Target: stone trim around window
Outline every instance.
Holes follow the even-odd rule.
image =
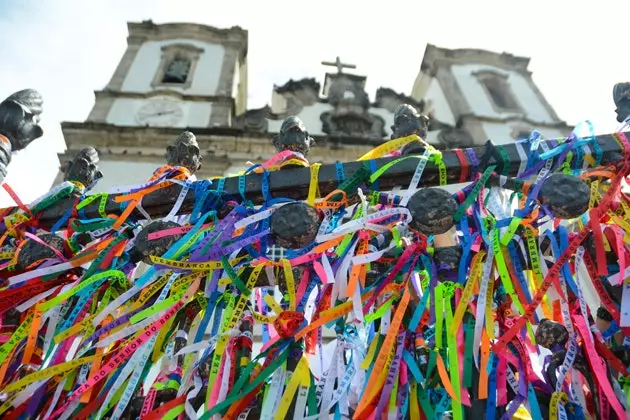
[[[494,110],[499,113],[515,113],[524,114],[524,111],[513,92],[508,81],[509,75],[500,72],[489,70],[483,70],[472,73],[477,79],[482,88],[486,94]],[[495,97],[497,94],[503,96],[502,100],[504,104],[499,103]],[[494,95],[491,89],[495,90]]]
[[[190,88],[194,77],[197,64],[201,55],[205,50],[190,44],[178,43],[166,45],[161,48],[162,54],[160,62],[155,75],[151,84],[151,87],[155,89],[160,88],[177,88],[186,89]],[[175,57],[180,57],[190,61],[190,68],[185,83],[166,83],[162,82],[163,79],[168,66]]]

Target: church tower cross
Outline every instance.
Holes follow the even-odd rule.
[[[352,69],[356,69],[357,66],[352,64],[345,64],[341,61],[339,56],[337,56],[335,62],[327,62],[325,61],[321,62],[322,65],[327,66],[333,66],[337,68],[338,74],[342,74],[344,68]]]

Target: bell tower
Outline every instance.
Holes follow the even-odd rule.
[[[205,25],[185,23],[154,24],[151,20],[138,23],[128,23],[127,48],[105,89],[95,91],[95,103],[86,121],[82,123],[64,122],[62,128],[68,149],[60,158],[62,165],[86,145],[93,145],[99,151],[104,178],[94,191],[102,191],[113,185],[127,185],[145,181],[163,162],[167,144],[186,128],[200,134],[230,128],[236,115],[245,111],[247,95],[247,32],[239,27],[220,29]],[[202,153],[205,145],[200,141]]]
[[[437,47],[429,44],[426,48],[420,71],[412,90],[412,97],[425,99],[435,118],[462,131],[472,138],[474,144],[480,145],[490,138],[497,143],[508,142],[528,137],[535,127],[547,138],[563,137],[569,134],[572,128],[560,119],[536,85],[528,68],[530,59],[509,54],[473,49],[459,49],[453,50]]]

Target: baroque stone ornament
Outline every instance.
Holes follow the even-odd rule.
[[[273,138],[273,144],[278,152],[288,150],[301,153],[305,158],[308,154],[311,147],[314,143],[314,139],[309,134],[303,122],[296,116],[290,116],[285,119],[281,127],[279,134]]]
[[[398,93],[392,89],[384,87],[381,87],[377,89],[375,96],[374,106],[388,110],[390,112],[394,113],[399,106],[405,104],[409,104],[422,114],[426,107],[426,103],[422,99],[418,101],[413,98],[402,93]]]
[[[321,130],[330,136],[344,136],[366,138],[383,138],[385,134],[384,128],[385,124],[382,118],[369,112],[370,104],[369,98],[364,88],[365,84],[365,77],[346,74],[328,75],[333,78],[328,92],[328,102],[334,109],[329,112],[322,113],[320,117],[323,125]]]
[[[94,184],[98,180],[104,176],[98,168],[99,158],[97,150],[92,147],[88,147],[77,153],[75,157],[62,168],[64,175],[64,181],[68,181],[77,182],[87,188]]]
[[[7,168],[11,160],[11,153],[15,151],[23,150],[34,140],[43,135],[43,130],[39,124],[43,101],[41,95],[36,91],[32,89],[25,89],[11,95],[0,103],[0,179],[3,179],[7,173]]]
[[[249,133],[253,132],[258,133],[268,133],[268,119],[271,115],[271,110],[267,105],[265,107],[257,109],[248,110],[244,113],[236,117],[235,121],[235,125],[240,128]]]
[[[172,166],[178,166],[187,168],[192,175],[201,168],[202,157],[198,143],[194,134],[189,131],[185,131],[178,136],[167,148],[166,157],[167,163]]]
[[[617,113],[617,121],[621,123],[627,121],[630,117],[630,82],[616,84],[613,89],[613,99],[616,106],[615,112]]]

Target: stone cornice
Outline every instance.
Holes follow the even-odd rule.
[[[314,78],[304,78],[299,80],[295,80],[291,79],[283,85],[274,87],[275,92],[281,94],[287,92],[294,92],[300,90],[306,89],[310,89],[317,93],[319,93],[321,86],[319,82]]]
[[[150,134],[152,132],[177,136],[183,131],[188,130],[192,131],[197,135],[235,136],[239,137],[243,135],[243,130],[229,127],[208,127],[186,128],[160,127],[160,128],[133,126],[118,126],[113,124],[98,122],[67,122],[61,122],[62,130],[84,130],[123,133],[146,133]]]
[[[229,127],[199,127],[177,128],[168,127],[162,128],[131,126],[118,126],[106,123],[86,121],[88,122],[62,122],[61,126],[63,133],[88,134],[96,134],[95,140],[108,138],[129,139],[129,147],[133,147],[139,137],[153,138],[162,137],[172,139],[186,130],[192,131],[197,137],[200,143],[206,139],[226,140],[230,139],[237,142],[244,138],[266,140],[271,144],[271,139],[274,133],[264,133],[248,131],[241,128]],[[338,136],[313,136],[318,145],[329,145],[333,147],[346,145],[351,146],[376,146],[386,141],[381,138],[369,138]],[[67,147],[72,149],[72,144],[66,136]],[[124,140],[119,144],[125,144]],[[93,145],[97,147],[101,145]]]
[[[221,29],[207,25],[187,23],[176,23],[156,24],[150,20],[141,22],[128,22],[128,29],[129,33],[128,44],[141,43],[147,41],[158,41],[172,39],[191,39],[208,42],[213,44],[230,45],[237,46],[246,52],[248,43],[248,31],[236,26],[226,29]]]
[[[158,96],[168,96],[179,99],[183,101],[199,102],[214,103],[218,103],[230,105],[234,106],[234,98],[227,96],[195,95],[184,94],[174,90],[166,89],[158,89],[148,92],[138,92],[116,91],[105,89],[106,90],[95,91],[94,94],[96,99],[116,98],[139,99],[149,99]]]
[[[506,70],[514,70],[523,73],[530,73],[527,69],[530,59],[526,57],[517,56],[507,53],[498,53],[490,51],[478,49],[447,49],[437,47],[431,44],[427,44],[423,60],[421,66],[421,70],[429,74],[433,75],[437,69],[437,64],[463,65],[470,64],[482,64],[495,67]]]
[[[67,149],[60,157],[62,164],[73,156],[79,150],[89,145],[96,148],[101,156],[101,160],[128,162],[148,162],[155,163],[157,168],[164,160],[164,154],[168,146],[185,128],[118,127],[110,124],[62,122],[62,130],[66,141]],[[231,166],[236,165],[244,169],[250,166],[247,162],[263,162],[273,156],[276,152],[271,140],[272,134],[250,132],[232,128],[189,128],[195,134],[204,157],[201,170],[198,175],[202,177],[221,175]],[[309,158],[310,162],[332,163],[336,161],[349,161],[363,155],[374,147],[382,143],[382,139],[330,138],[317,136]]]
[[[554,122],[537,121],[523,116],[519,114],[506,116],[507,117],[495,117],[483,116],[472,114],[464,114],[459,117],[460,121],[471,119],[482,122],[496,123],[519,122],[529,124],[535,127],[541,127],[565,129],[565,128],[570,131],[573,128],[562,121]]]

